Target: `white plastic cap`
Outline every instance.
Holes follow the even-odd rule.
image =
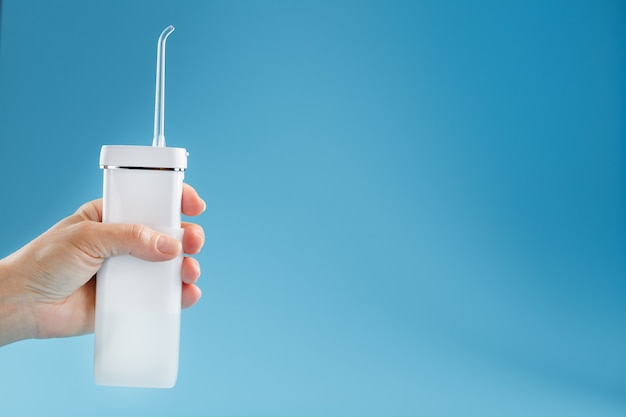
[[[157,168],[183,170],[187,169],[187,152],[185,148],[165,147],[142,146],[106,145],[102,147],[100,157],[100,168],[107,168],[119,167],[124,168],[148,168],[152,169]]]

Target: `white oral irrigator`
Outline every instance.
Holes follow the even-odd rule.
[[[182,281],[181,270],[183,257],[182,252],[176,259],[163,262],[147,262],[129,255],[109,258],[105,261],[96,278],[96,305],[94,366],[95,382],[100,385],[167,388],[175,386],[178,372]],[[183,231],[181,227],[181,205],[184,171],[187,166],[187,151],[183,148],[166,147],[164,135],[165,40],[175,29],[169,25],[158,38],[157,53],[154,135],[152,146],[102,146],[99,164],[104,173],[103,192],[103,223],[143,224],[182,241]]]

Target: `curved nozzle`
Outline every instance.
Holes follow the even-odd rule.
[[[164,126],[164,103],[165,81],[165,54],[166,38],[176,29],[171,25],[164,29],[158,39],[157,50],[156,84],[155,93],[154,133],[152,146],[165,147]]]

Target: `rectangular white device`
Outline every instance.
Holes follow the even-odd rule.
[[[173,260],[162,262],[147,262],[129,255],[108,258],[96,276],[96,302],[94,372],[96,384],[103,385],[163,388],[174,387],[178,372],[182,281],[181,274],[183,254]],[[102,146],[99,164],[104,171],[103,202],[103,223],[125,223],[145,225],[182,240],[181,205],[184,171],[187,166],[187,151],[182,148],[146,146]]]

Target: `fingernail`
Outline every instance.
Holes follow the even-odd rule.
[[[160,235],[157,241],[157,247],[160,252],[166,254],[177,254],[180,250],[181,243],[176,239],[166,235]]]
[[[207,206],[205,201],[202,199],[201,200],[203,204],[203,207],[202,212],[204,212],[205,211]]]

